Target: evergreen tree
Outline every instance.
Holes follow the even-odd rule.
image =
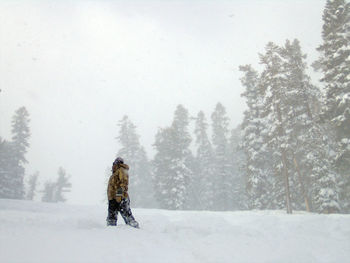
[[[292,206],[291,202],[289,165],[287,154],[290,149],[290,145],[288,143],[288,136],[286,126],[287,121],[285,113],[288,111],[288,105],[286,96],[287,90],[284,75],[283,66],[283,62],[280,54],[281,50],[278,46],[271,42],[266,45],[266,53],[260,56],[260,63],[265,67],[260,78],[260,83],[264,93],[263,111],[262,115],[266,123],[265,125],[266,129],[263,133],[267,135],[267,145],[272,151],[273,165],[273,169],[277,175],[282,174],[282,178],[278,175],[273,183],[273,192],[276,207],[282,206],[283,195],[281,182],[283,178],[284,188],[285,206],[288,213],[292,213]]]
[[[105,177],[105,181],[104,183],[107,187],[108,185],[108,184],[110,177],[112,174],[112,163],[111,166],[107,167],[106,168],[104,173]],[[106,203],[107,202],[108,204],[108,197],[106,193],[106,189],[105,188],[102,192],[102,196],[101,201],[102,203]]]
[[[118,124],[119,128],[119,134],[117,138],[116,138],[121,146],[117,153],[117,156],[122,156],[125,161],[126,162],[131,166],[131,170],[135,168],[135,164],[140,146],[139,141],[139,137],[136,133],[136,126],[129,120],[128,116],[124,116],[119,122]]]
[[[153,186],[153,178],[151,173],[151,169],[149,160],[148,160],[146,152],[141,145],[138,152],[136,161],[135,174],[140,175],[136,177],[132,176],[131,180],[133,179],[136,181],[133,183],[134,187],[135,201],[135,206],[147,208],[152,208],[156,207]]]
[[[0,196],[3,198],[24,199],[24,177],[25,173],[24,164],[28,162],[25,158],[25,154],[29,145],[28,140],[30,135],[29,128],[29,115],[25,107],[20,107],[15,113],[12,120],[12,141],[10,142],[0,140],[0,154],[2,156],[0,163]]]
[[[15,156],[16,160],[19,164],[20,165],[27,163],[27,161],[25,157],[25,155],[29,146],[29,144],[28,140],[30,136],[29,123],[29,114],[25,107],[20,107],[15,113],[12,120],[12,141],[14,149],[16,154]]]
[[[195,207],[202,209],[214,209],[214,191],[213,189],[215,181],[215,177],[213,165],[213,151],[212,146],[207,133],[208,125],[204,114],[201,110],[197,116],[195,126],[195,132],[196,138],[195,143],[197,150],[194,162],[194,173],[192,181],[192,185],[191,189],[194,196],[192,199],[195,200]]]
[[[172,170],[170,168],[172,164],[172,160],[173,158],[171,150],[174,148],[173,133],[171,127],[159,129],[155,137],[155,141],[154,145],[156,152],[152,165],[153,169],[153,175],[154,187],[156,199],[161,207],[166,209],[170,208],[175,209],[171,201],[170,191],[171,191],[170,185],[171,179],[174,175]]]
[[[285,46],[281,50],[281,56],[283,60],[282,67],[284,71],[284,82],[287,88],[284,96],[285,110],[282,114],[286,120],[285,126],[290,158],[293,165],[290,166],[292,187],[293,204],[298,209],[305,208],[310,212],[310,196],[314,203],[314,210],[321,212],[334,212],[339,211],[337,180],[328,153],[325,139],[325,131],[316,120],[317,120],[312,110],[320,94],[319,89],[310,83],[310,78],[305,72],[307,66],[305,62],[306,55],[302,54],[299,41],[295,39],[292,43],[287,40]]]
[[[240,70],[245,74],[241,79],[242,85],[246,88],[244,93],[241,96],[245,97],[248,108],[244,113],[244,117],[242,125],[242,148],[245,153],[245,164],[244,168],[246,172],[246,187],[248,198],[248,208],[253,209],[272,209],[271,204],[273,204],[273,196],[271,195],[273,182],[275,177],[270,175],[273,175],[272,155],[269,148],[265,142],[266,140],[266,134],[262,134],[267,128],[262,114],[264,110],[262,110],[264,94],[259,84],[259,77],[258,72],[253,69],[249,64],[244,66],[240,66]]]
[[[228,122],[228,118],[226,115],[226,110],[222,104],[218,103],[214,111],[211,116],[212,122],[212,139],[214,155],[213,162],[213,167],[216,174],[215,177],[215,183],[213,188],[214,190],[215,210],[228,210],[233,209],[232,179],[230,173],[232,170],[232,165],[229,158],[229,144],[228,137],[229,133]]]
[[[26,195],[26,199],[29,200],[33,200],[35,196],[37,187],[38,181],[39,172],[37,172],[33,174],[29,177],[28,184],[28,189]]]
[[[15,161],[13,145],[9,142],[0,138],[0,198],[14,198],[14,199],[18,198],[14,189],[16,186],[16,182],[12,179],[16,178],[16,172],[17,164]]]
[[[130,174],[129,183],[129,191],[132,201],[133,205],[137,207],[151,207],[154,203],[154,198],[152,184],[152,178],[150,170],[149,163],[146,153],[144,149],[140,144],[139,140],[139,136],[136,132],[136,126],[129,120],[128,116],[124,116],[118,125],[120,127],[119,131],[119,135],[117,139],[121,147],[120,148],[116,156],[121,156],[130,167],[129,176]]]
[[[178,105],[174,115],[174,119],[172,123],[171,127],[159,130],[156,136],[155,147],[157,152],[154,161],[154,171],[156,195],[162,208],[175,209],[184,209],[188,208],[188,199],[190,195],[189,190],[190,179],[192,176],[191,163],[192,156],[189,148],[191,141],[191,137],[188,131],[189,119],[189,115],[187,110],[182,105]]]
[[[334,131],[335,144],[333,161],[337,170],[341,175],[341,200],[345,211],[350,213],[350,117],[350,23],[350,3],[344,0],[327,0],[323,15],[323,27],[322,36],[323,42],[318,48],[320,55],[319,59],[315,64],[315,69],[320,69],[323,74],[321,81],[325,84],[325,92],[324,103],[322,109],[322,114],[323,120],[332,128],[329,130]]]
[[[71,186],[72,186],[70,182],[69,183],[69,178],[67,175],[65,170],[61,167],[59,167],[58,172],[58,177],[56,182],[55,183],[53,199],[54,202],[65,202],[66,200],[66,199],[63,195],[63,193],[70,192]]]
[[[44,183],[44,188],[41,192],[43,193],[42,198],[41,197],[42,202],[49,202],[51,203],[56,201],[54,201],[55,187],[55,183],[53,182],[48,181]]]
[[[43,193],[42,199],[40,199],[44,202],[51,202],[55,203],[60,202],[64,202],[67,200],[66,199],[63,195],[63,194],[71,191],[71,184],[69,181],[69,176],[67,176],[66,171],[61,167],[59,167],[58,172],[58,177],[56,181],[55,182],[49,181],[48,181],[44,184],[44,188],[41,192]]]
[[[246,183],[243,166],[244,168],[245,158],[244,153],[241,147],[240,148],[242,137],[242,132],[241,127],[237,127],[231,131],[231,135],[229,141],[229,146],[230,153],[229,153],[231,164],[232,169],[230,173],[232,180],[232,195],[233,199],[232,208],[234,210],[243,210],[247,208],[247,204]]]
[[[246,74],[241,80],[247,91],[241,95],[247,98],[248,110],[244,113],[242,146],[246,155],[247,187],[250,199],[250,207],[276,209],[283,207],[283,195],[285,198],[285,204],[288,213],[292,213],[292,206],[298,209],[306,209],[310,211],[313,202],[313,211],[324,212],[335,212],[339,210],[336,175],[333,170],[330,162],[329,147],[326,138],[324,129],[317,121],[320,92],[318,88],[311,84],[310,79],[306,72],[305,55],[302,54],[298,39],[291,42],[287,40],[284,47],[279,47],[273,43],[269,43],[266,47],[266,53],[260,56],[260,60],[264,68],[260,76],[249,66],[243,66],[239,69]]]

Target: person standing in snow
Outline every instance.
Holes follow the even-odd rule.
[[[129,177],[128,173],[129,167],[126,163],[125,165],[122,158],[118,156],[113,163],[112,174],[109,179],[107,191],[108,201],[108,207],[107,226],[116,226],[117,224],[118,212],[120,212],[126,224],[138,228],[139,226],[138,222],[134,218],[131,211],[130,206],[130,201],[128,193],[128,187]]]

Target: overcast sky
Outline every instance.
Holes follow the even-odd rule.
[[[240,96],[243,91],[240,81],[239,65],[250,64],[258,68],[258,55],[269,41],[282,44],[288,39],[298,38],[301,42],[303,52],[308,54],[309,63],[317,58],[316,47],[321,43],[322,13],[326,1],[306,0],[165,1],[0,1],[0,8],[0,120],[0,136],[10,140],[11,119],[16,109],[24,105],[30,113],[31,144],[27,157],[29,164],[26,171],[28,175],[40,171],[41,189],[46,179],[57,177],[58,166],[63,166],[72,177],[73,191],[69,196],[70,203],[96,204],[102,201],[105,188],[105,171],[111,164],[118,149],[116,138],[118,134],[117,122],[127,114],[137,127],[141,142],[148,151],[149,157],[153,156],[152,146],[157,128],[170,125],[176,105],[183,104],[193,116],[200,110],[204,110],[209,120],[216,103],[220,102],[226,107],[232,128],[241,123],[245,102]]]

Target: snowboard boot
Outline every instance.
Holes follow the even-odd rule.
[[[118,215],[117,212],[109,212],[106,220],[107,222],[107,226],[116,226],[117,224],[117,219]]]
[[[136,220],[132,219],[134,220],[130,220],[127,224],[127,225],[131,225],[130,226],[135,228],[139,228],[139,224]]]
[[[129,225],[135,228],[139,228],[139,224],[135,219],[132,214],[130,207],[130,199],[128,198],[126,198],[122,200],[120,207],[120,212],[125,222],[125,224]]]
[[[135,228],[139,228],[139,224],[134,218],[131,214],[130,216],[124,218],[125,223],[130,226]]]
[[[116,226],[117,224],[117,220],[113,219],[111,219],[107,218],[106,222],[107,220],[107,226]]]

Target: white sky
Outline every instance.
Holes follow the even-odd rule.
[[[68,197],[71,203],[95,204],[102,200],[105,189],[105,170],[112,162],[119,147],[115,139],[118,133],[117,123],[126,113],[137,126],[141,141],[151,157],[153,153],[152,145],[158,128],[170,125],[177,104],[183,104],[193,116],[200,110],[205,110],[208,120],[217,102],[224,103],[233,128],[241,122],[245,103],[240,94],[244,91],[239,80],[241,75],[237,66],[244,64],[252,64],[258,68],[258,52],[262,53],[267,42],[272,41],[281,45],[288,39],[298,38],[301,42],[303,52],[308,54],[309,63],[317,58],[316,47],[321,43],[322,13],[325,1],[301,0],[173,1],[0,1],[0,103],[0,136],[10,140],[11,118],[18,107],[25,106],[30,114],[31,144],[27,157],[29,162],[27,173],[40,172],[42,188],[44,180],[57,177],[58,166],[63,166],[72,177],[73,191]]]

